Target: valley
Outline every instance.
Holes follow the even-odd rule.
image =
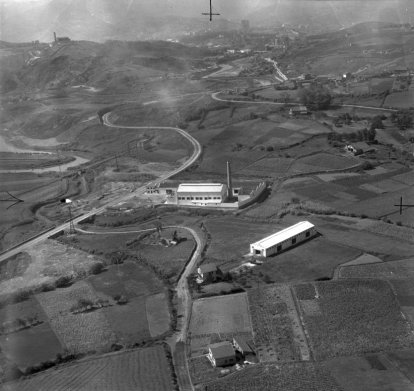
[[[286,46],[260,43],[275,32],[231,33],[206,32],[180,42],[154,41],[77,41],[3,45],[0,64],[9,64],[1,71],[0,164],[0,389],[7,391],[36,389],[71,390],[264,390],[413,391],[414,339],[413,286],[414,227],[410,204],[414,189],[414,104],[412,93],[414,32],[402,26],[369,22],[333,32],[301,33]],[[289,237],[292,246],[267,257],[252,252],[249,245],[305,220],[314,226],[317,234],[299,243]],[[213,202],[208,197],[180,199],[180,185],[227,185],[227,200]],[[231,344],[235,361],[222,366],[213,364],[214,348]],[[243,39],[247,49],[236,48],[235,39]]]

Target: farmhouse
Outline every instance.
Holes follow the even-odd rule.
[[[308,110],[306,106],[298,106],[296,107],[292,107],[289,111],[290,116],[299,115],[306,115],[308,114]]]
[[[200,266],[197,271],[198,275],[198,278],[203,282],[209,281],[212,282],[216,281],[218,277],[219,277],[223,274],[222,273],[218,266],[212,263],[208,263]]]
[[[186,184],[180,184],[177,190],[177,205],[183,205],[199,204],[203,205],[210,204],[218,204],[224,202],[227,196],[227,187],[225,184],[215,183],[190,183]]]
[[[232,344],[228,341],[223,341],[225,342],[220,342],[215,344],[209,345],[209,352],[207,356],[211,362],[213,366],[221,366],[232,365],[236,363],[236,358],[234,349]]]
[[[258,255],[266,257],[279,253],[287,249],[316,235],[317,232],[314,225],[307,221],[303,221],[276,233],[250,245],[250,253],[253,255]]]

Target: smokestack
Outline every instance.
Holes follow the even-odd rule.
[[[56,32],[52,33],[54,34],[54,41],[56,44],[57,41]]]
[[[227,198],[230,199],[233,197],[232,185],[231,174],[231,168],[230,163],[228,160],[227,163]]]

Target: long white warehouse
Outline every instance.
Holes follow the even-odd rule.
[[[307,221],[303,221],[280,231],[250,245],[250,254],[266,257],[279,253],[287,249],[316,235],[317,233],[315,226]]]

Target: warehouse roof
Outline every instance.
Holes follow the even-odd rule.
[[[252,246],[259,247],[266,249],[271,247],[293,237],[309,229],[314,227],[314,225],[307,221],[303,221],[280,231],[252,244]]]
[[[182,192],[203,193],[221,193],[223,189],[224,184],[214,183],[190,183],[186,184],[180,184],[178,188],[177,192]]]
[[[208,346],[215,360],[216,359],[231,357],[234,357],[235,353],[234,349],[232,345],[229,341],[226,341],[217,343]]]

